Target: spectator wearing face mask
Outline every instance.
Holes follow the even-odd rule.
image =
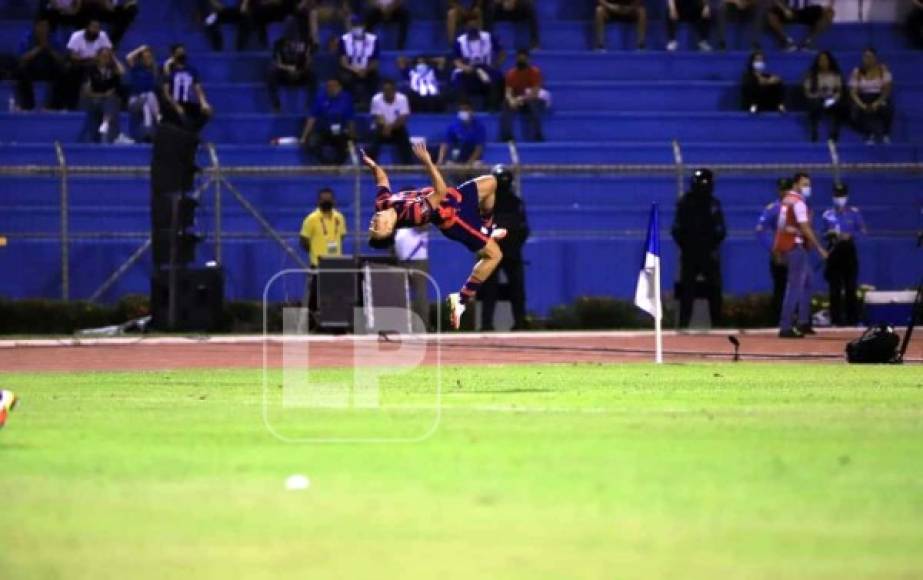
[[[309,117],[306,122],[300,140],[317,159],[326,164],[342,164],[347,160],[349,149],[349,142],[355,140],[355,112],[352,96],[343,89],[339,79],[333,78],[327,81],[323,90],[318,94]]]
[[[487,0],[484,15],[484,23],[487,30],[492,32],[494,23],[498,21],[524,22],[528,25],[530,38],[530,49],[535,50],[540,47],[540,41],[538,19],[533,0]]]
[[[96,57],[101,49],[112,49],[112,44],[106,32],[101,30],[100,22],[94,20],[89,22],[85,29],[75,31],[70,37],[67,44],[70,61],[70,67],[67,74],[65,103],[69,109],[76,108],[80,92],[88,74],[97,64]]]
[[[837,184],[833,191],[833,207],[822,213],[823,235],[827,242],[829,250],[829,256],[826,263],[825,276],[829,285],[831,323],[836,326],[855,326],[859,320],[857,285],[859,265],[856,242],[866,235],[867,231],[861,212],[857,207],[848,205],[848,187],[844,184]]]
[[[198,133],[212,117],[212,109],[200,80],[198,70],[188,62],[188,57],[185,46],[181,44],[176,44],[171,47],[171,57],[164,63],[164,100],[167,106],[163,113],[165,118],[176,125]]]
[[[378,90],[379,44],[377,36],[366,31],[361,19],[353,16],[351,30],[340,37],[340,80],[346,90],[351,92],[361,110],[367,110],[372,95]]]
[[[819,244],[811,224],[811,215],[806,201],[811,197],[811,178],[805,173],[797,173],[793,178],[793,188],[783,196],[773,246],[774,259],[779,263],[786,265],[788,274],[779,327],[779,338],[803,338],[805,334],[814,334],[811,324],[810,290],[811,286],[812,270],[808,257],[811,250],[815,249],[823,259],[827,259],[827,251]]]
[[[785,88],[780,77],[768,72],[764,55],[761,51],[754,51],[749,58],[742,79],[742,101],[744,109],[752,113],[771,111],[785,112],[784,100]]]
[[[456,120],[447,129],[445,141],[441,144],[437,160],[437,165],[448,163],[471,166],[475,165],[481,161],[486,141],[486,130],[483,124],[475,118],[472,105],[466,101],[460,102]]]
[[[304,88],[307,94],[313,94],[316,90],[316,81],[311,66],[311,44],[306,23],[294,17],[289,17],[286,21],[285,32],[274,44],[272,61],[267,79],[267,84],[272,110],[278,114],[281,110],[281,102],[279,94],[279,86],[284,86]]]
[[[529,52],[521,49],[517,54],[516,66],[509,71],[506,76],[505,100],[500,122],[500,141],[513,141],[513,122],[517,112],[526,115],[529,129],[527,140],[536,141],[544,141],[541,123],[541,115],[544,108],[544,102],[541,98],[540,93],[542,89],[542,75],[538,67],[529,64]]]
[[[886,144],[890,143],[890,134],[893,115],[893,108],[891,99],[892,89],[892,76],[887,66],[879,61],[875,49],[868,48],[863,51],[861,64],[852,71],[849,84],[853,121],[857,127],[865,136],[866,143],[870,145],[875,143],[876,138]]]
[[[392,79],[386,79],[382,85],[382,91],[373,97],[371,105],[371,112],[374,122],[372,142],[369,146],[368,153],[372,158],[377,159],[382,144],[391,144],[395,146],[397,158],[401,164],[410,165],[413,161],[410,139],[407,124],[411,112],[408,98],[396,90],[396,85]]]
[[[446,106],[439,77],[440,65],[444,67],[444,59],[440,58],[429,59],[423,56],[418,56],[411,61],[402,55],[398,60],[398,67],[404,80],[411,108],[418,113],[431,113],[444,112]]]
[[[129,94],[128,107],[131,116],[132,132],[133,140],[151,142],[156,126],[162,120],[158,95],[159,75],[157,64],[152,49],[146,45],[142,45],[131,52],[126,57],[126,61],[129,67],[128,74],[128,90]]]
[[[108,143],[114,142],[119,135],[120,121],[119,117],[121,102],[119,91],[123,69],[111,48],[102,48],[97,55],[95,66],[88,71],[87,79],[82,92],[82,108],[87,112],[87,120],[86,124],[87,140]]]
[[[829,117],[830,126],[829,133],[829,138],[834,141],[838,141],[842,111],[844,84],[838,63],[829,51],[823,51],[816,56],[803,83],[803,88],[808,106],[811,142],[818,141],[818,131],[820,123],[823,117]]]
[[[398,50],[404,50],[410,21],[410,12],[404,4],[404,0],[368,0],[368,7],[366,12],[365,21],[366,28],[371,31],[381,23],[396,23],[398,26],[398,39],[397,46]]]
[[[482,30],[478,20],[473,18],[466,23],[466,32],[456,39],[454,54],[455,69],[453,73],[453,84],[459,95],[468,100],[475,96],[484,97],[489,111],[498,109],[502,101],[503,76],[497,67],[504,61],[505,55],[497,39],[489,32]]]

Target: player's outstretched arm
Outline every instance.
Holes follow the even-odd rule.
[[[386,172],[370,157],[366,153],[365,151],[360,149],[360,152],[363,163],[372,170],[376,182],[376,186],[380,187],[384,187],[390,190],[390,182]]]
[[[434,193],[430,200],[438,204],[443,200],[446,194],[447,187],[445,181],[438,168],[432,160],[424,142],[418,142],[413,145],[413,152],[423,165],[432,183],[434,189]]]

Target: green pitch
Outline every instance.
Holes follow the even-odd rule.
[[[263,422],[260,371],[200,371],[136,374],[0,375],[0,385],[18,391],[23,401],[0,435],[0,578],[9,579],[440,578],[611,578],[665,576],[678,578],[923,577],[923,371],[920,367],[880,368],[752,364],[724,365],[598,365],[445,368],[442,421],[434,436],[415,444],[286,444],[269,434]],[[268,414],[286,433],[317,437],[336,429],[341,436],[367,427],[380,435],[431,419],[428,370],[383,384],[382,401],[400,410],[383,421],[361,413]],[[297,472],[311,478],[308,490],[287,492],[284,479]],[[275,405],[280,376],[270,376],[269,405]],[[343,378],[345,371],[328,371],[329,379]]]

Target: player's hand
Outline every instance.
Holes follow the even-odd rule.
[[[420,160],[423,164],[428,165],[432,165],[432,159],[430,154],[424,142],[421,141],[413,144],[413,151],[418,160]]]
[[[377,163],[370,157],[367,154],[364,149],[360,149],[360,153],[362,161],[366,166],[373,170],[378,167]]]

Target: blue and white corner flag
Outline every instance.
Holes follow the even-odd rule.
[[[651,209],[646,239],[645,249],[636,287],[635,300],[635,305],[651,315],[655,322],[655,362],[662,363],[662,332],[661,275],[659,229],[658,206],[654,202]]]

